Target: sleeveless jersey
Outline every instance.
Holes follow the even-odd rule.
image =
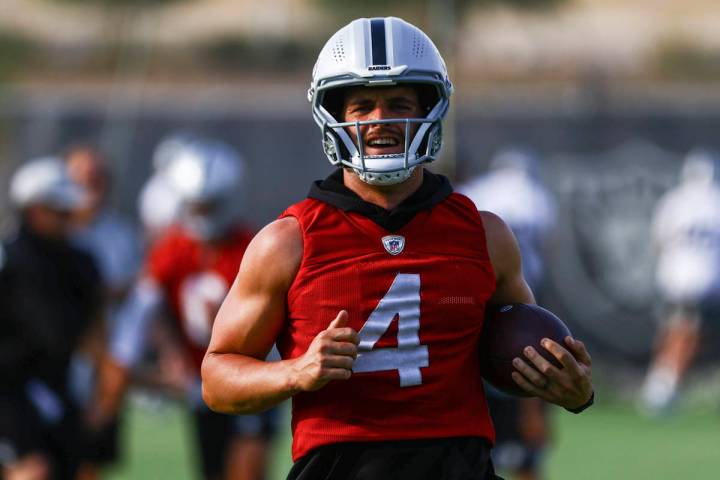
[[[179,228],[172,228],[153,248],[149,254],[146,271],[161,286],[179,327],[181,339],[199,372],[200,367],[209,342],[212,324],[219,308],[237,274],[244,252],[252,237],[248,230],[238,229],[220,243],[211,245],[206,244],[192,237]]]
[[[282,358],[295,358],[306,352],[313,338],[327,327],[341,309],[348,310],[351,325],[361,336],[360,351],[349,380],[331,382],[315,392],[303,392],[293,397],[293,459],[298,459],[317,446],[341,442],[477,436],[495,440],[481,381],[478,347],[486,303],[495,290],[495,277],[489,257],[481,218],[470,199],[458,194],[453,194],[430,209],[421,211],[399,231],[390,233],[360,213],[345,211],[316,199],[308,199],[292,206],[281,216],[296,216],[302,231],[304,252],[301,265],[287,296],[287,321],[277,343]]]

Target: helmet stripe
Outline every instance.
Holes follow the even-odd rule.
[[[386,42],[385,20],[382,18],[376,18],[371,20],[371,31],[372,65],[387,65]]]

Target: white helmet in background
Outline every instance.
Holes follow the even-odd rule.
[[[56,157],[42,157],[23,164],[14,174],[10,182],[9,195],[11,201],[15,207],[21,209],[34,204],[39,204],[63,211],[70,211],[82,207],[87,199],[85,189],[71,179],[62,160]]]
[[[517,146],[512,146],[500,150],[495,153],[490,162],[489,170],[496,170],[512,171],[518,173],[522,173],[534,178],[538,176],[539,164],[539,160],[534,153],[525,148]]]
[[[181,131],[170,134],[162,138],[153,151],[152,158],[153,173],[145,182],[138,197],[138,212],[143,226],[151,238],[158,237],[171,226],[180,220],[181,208],[181,200],[165,174],[165,170],[178,151],[200,137],[190,132]]]
[[[168,135],[161,140],[154,149],[152,159],[152,164],[155,171],[159,171],[163,170],[174,156],[175,152],[181,150],[184,146],[198,140],[202,140],[199,136],[190,132],[180,131]]]
[[[399,18],[356,19],[335,33],[323,47],[314,68],[311,86],[307,96],[312,105],[313,116],[322,133],[324,151],[332,164],[353,168],[362,180],[370,184],[385,185],[400,183],[408,178],[417,165],[435,160],[442,144],[442,120],[447,113],[452,87],[444,61],[430,38],[421,30]],[[340,122],[337,103],[342,101],[341,89],[354,86],[381,87],[409,84],[417,86],[422,108],[428,113],[424,118],[390,119],[356,122]],[[356,145],[346,131],[345,127],[389,123],[405,124],[405,153],[378,155],[364,155],[363,140],[359,133]],[[411,124],[419,125],[413,138],[408,138]]]
[[[172,152],[168,158],[163,173],[169,184],[176,193],[181,203],[180,220],[190,233],[204,240],[216,239],[224,234],[237,218],[240,210],[239,195],[244,172],[244,163],[236,151],[225,143],[214,140],[197,138],[184,143]]]
[[[179,221],[181,210],[181,204],[180,199],[174,189],[165,176],[162,171],[156,172],[147,179],[142,188],[139,194],[137,204],[139,216],[143,226],[150,238],[154,238],[158,237],[170,227]]]
[[[720,171],[719,158],[717,153],[711,150],[704,148],[695,148],[689,152],[685,158],[680,174],[682,182],[688,184],[710,184],[717,180]]]

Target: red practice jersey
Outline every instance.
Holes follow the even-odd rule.
[[[161,287],[178,323],[181,338],[199,372],[200,367],[210,339],[212,323],[219,308],[237,274],[244,252],[253,236],[250,232],[240,228],[236,229],[219,243],[210,245],[195,239],[178,227],[172,229],[155,244],[148,257],[146,271]]]
[[[364,215],[345,211],[316,199],[307,199],[289,208],[283,215],[297,217],[303,234],[304,252],[301,265],[287,298],[288,318],[277,344],[283,358],[295,358],[306,352],[313,338],[327,327],[342,308],[349,312],[350,326],[358,331],[361,339],[360,352],[349,380],[331,382],[315,392],[303,392],[293,397],[293,459],[297,459],[316,447],[337,442],[478,436],[495,440],[481,380],[478,345],[486,303],[495,290],[495,277],[486,247],[485,233],[480,215],[470,200],[460,194],[452,194],[432,208],[418,212],[412,220],[397,232],[386,231]]]

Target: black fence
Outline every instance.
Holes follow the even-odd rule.
[[[517,109],[485,113],[479,106],[457,106],[452,132],[455,163],[442,159],[436,167],[459,180],[484,171],[493,152],[508,145],[522,145],[534,149],[542,159],[542,175],[559,204],[558,230],[553,242],[547,280],[541,292],[545,304],[566,318],[573,331],[609,357],[624,362],[645,362],[651,350],[659,303],[653,284],[654,255],[650,243],[649,220],[657,199],[676,182],[681,159],[686,152],[697,145],[720,147],[720,111],[699,111],[668,109],[538,112],[525,115]],[[113,206],[129,216],[136,216],[136,196],[152,168],[150,161],[154,147],[163,136],[176,130],[190,130],[218,137],[236,146],[248,163],[245,202],[240,207],[249,222],[259,227],[277,217],[288,205],[305,197],[311,181],[327,175],[331,169],[320,148],[320,132],[311,119],[309,108],[259,113],[256,108],[182,109],[161,110],[142,106],[122,117],[108,118],[106,107],[75,107],[69,103],[19,101],[2,111],[2,183],[5,188],[11,169],[27,158],[54,152],[71,143],[84,140],[99,142],[108,152],[114,172]]]

